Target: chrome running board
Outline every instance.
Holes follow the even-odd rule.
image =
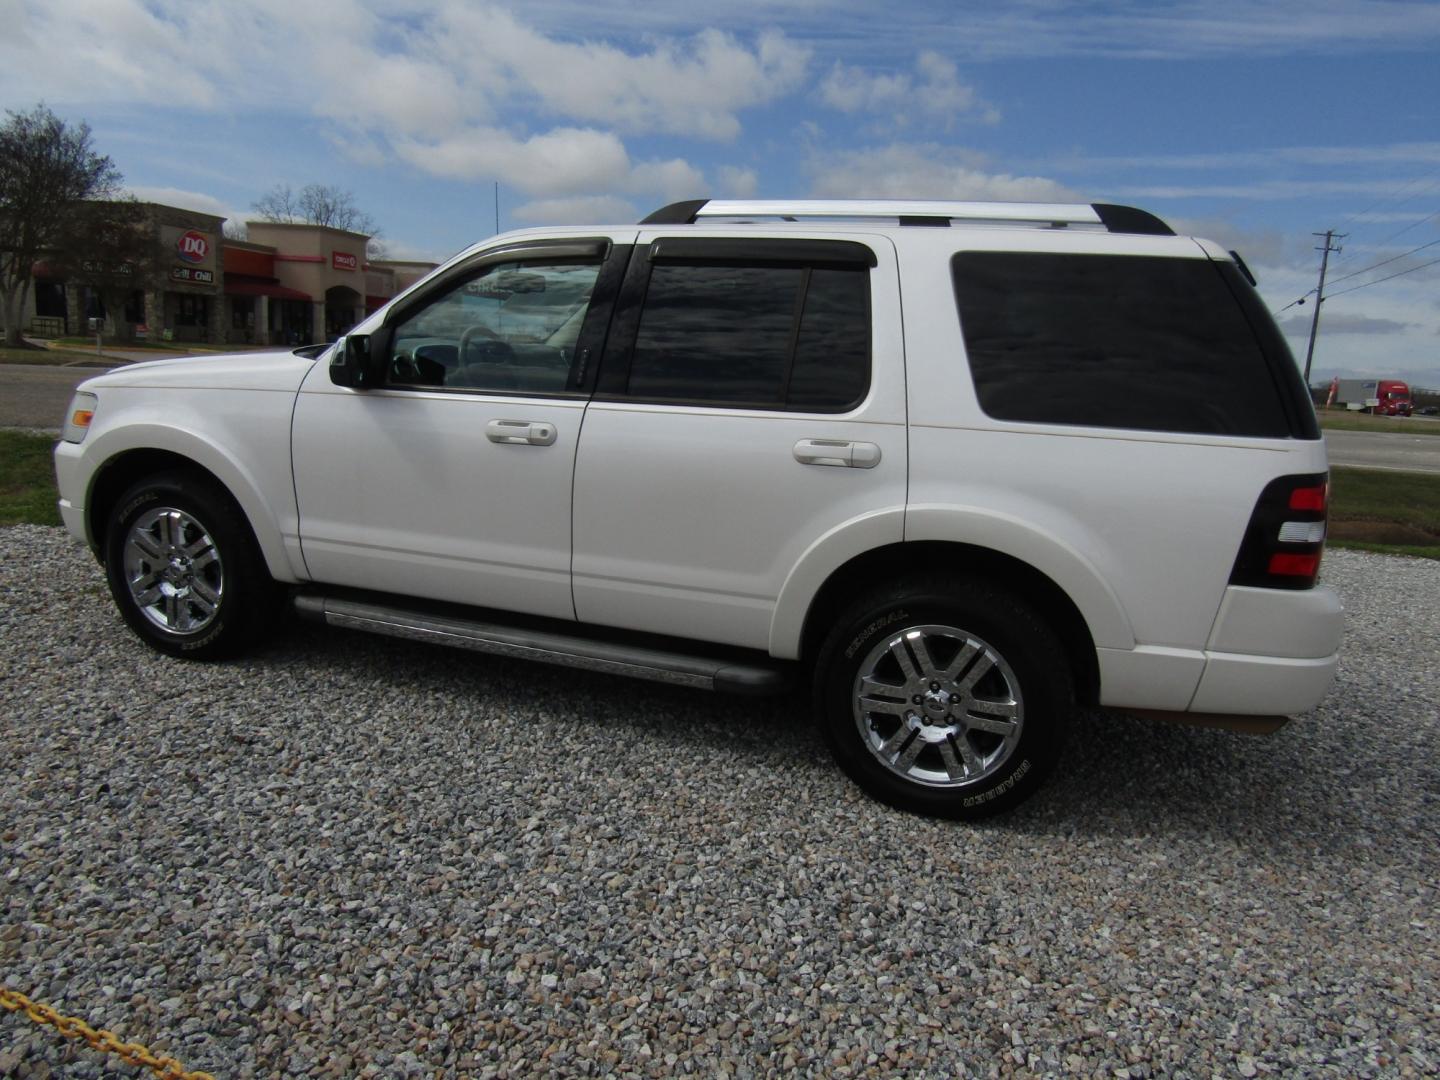
[[[371,602],[304,592],[294,598],[295,613],[307,620],[404,639],[445,645],[497,655],[708,690],[756,696],[782,692],[789,684],[783,667],[652,647],[411,610]]]

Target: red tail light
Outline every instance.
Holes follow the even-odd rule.
[[[1322,557],[1328,507],[1328,478],[1323,474],[1280,477],[1267,485],[1257,500],[1230,578],[1230,584],[1285,589],[1306,589],[1314,586]]]

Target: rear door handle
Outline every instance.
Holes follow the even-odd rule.
[[[803,464],[869,469],[875,467],[881,459],[881,448],[875,443],[824,439],[805,439],[796,443],[793,449],[795,459]]]
[[[486,436],[492,443],[505,444],[552,445],[557,439],[557,430],[553,424],[546,422],[535,422],[497,419],[489,421],[486,425]]]

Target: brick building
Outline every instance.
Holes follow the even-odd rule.
[[[37,263],[25,329],[36,336],[84,335],[90,317],[104,317],[106,333],[115,337],[219,345],[299,345],[330,341],[435,267],[433,263],[366,259],[367,235],[321,226],[249,221],[246,242],[223,237],[224,218],[157,204],[146,204],[146,217],[167,257],[160,273],[148,282],[140,282],[120,311],[108,310],[87,287],[58,278],[43,260]]]

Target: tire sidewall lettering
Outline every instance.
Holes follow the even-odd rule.
[[[894,611],[874,620],[861,631],[850,643],[844,651],[846,661],[853,659],[854,655],[863,646],[868,644],[871,637],[886,627],[892,625],[896,622],[910,619],[909,611],[904,608],[899,608]]]

